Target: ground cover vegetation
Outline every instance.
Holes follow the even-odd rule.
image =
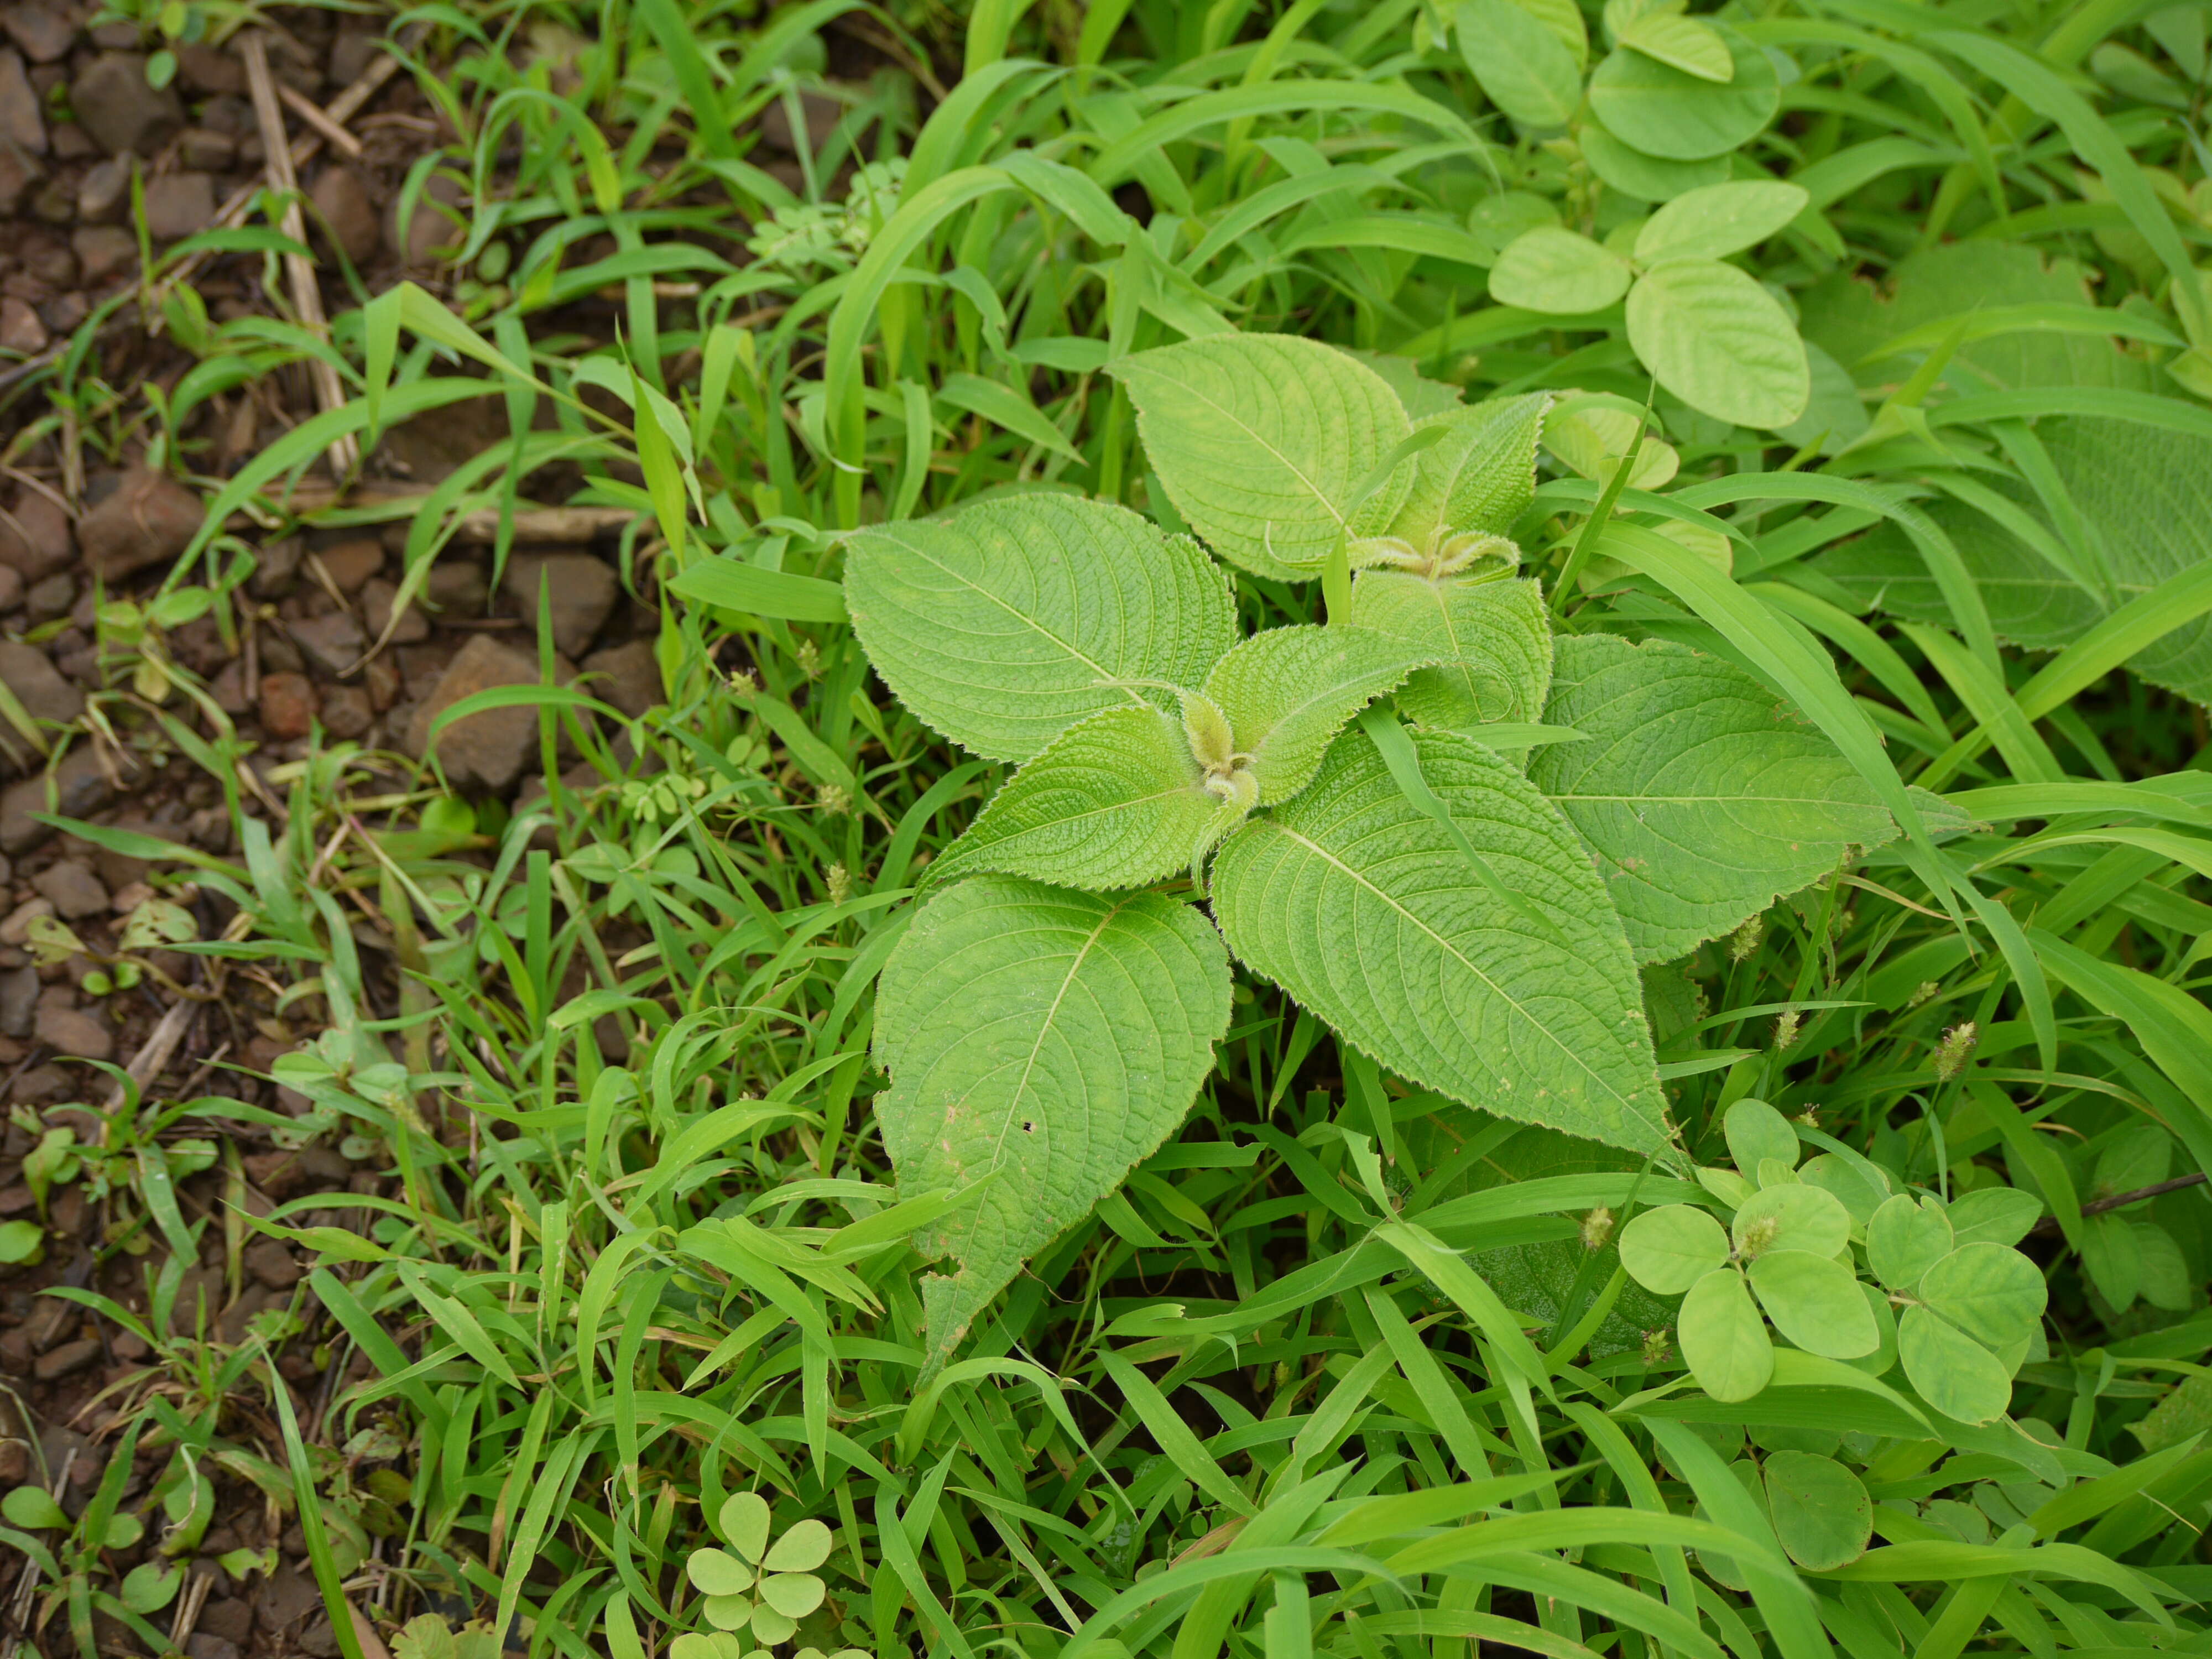
[[[1480,1644],[1565,1659],[2206,1651],[2212,1510],[2212,1016],[2203,1004],[2212,867],[2212,282],[2204,4],[1505,0],[696,6],[661,0],[337,9],[19,0],[0,15],[6,514],[0,522],[4,1148],[0,1148],[0,1635],[11,1654],[809,1659],[853,1655],[1468,1659]]]

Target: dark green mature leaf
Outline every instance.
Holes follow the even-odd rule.
[[[1863,1481],[1833,1458],[1793,1451],[1778,1451],[1766,1459],[1763,1474],[1776,1533],[1784,1549],[1799,1565],[1815,1571],[1832,1571],[1860,1558],[1871,1537],[1872,1501]]]
[[[1549,936],[1480,881],[1449,836],[1405,799],[1370,738],[1356,730],[1338,739],[1308,790],[1281,809],[1249,823],[1224,846],[1212,871],[1216,915],[1237,954],[1395,1073],[1486,1110],[1648,1153],[1664,1147],[1666,1121],[1632,965],[1604,891],[1566,824],[1509,764],[1472,740],[1436,731],[1414,737],[1425,781],[1495,872],[1556,931]]]
[[[875,1109],[902,1188],[921,1193],[996,1177],[981,1199],[916,1237],[925,1256],[953,1258],[955,1271],[921,1281],[933,1369],[1026,1259],[1087,1212],[1181,1123],[1227,1023],[1228,966],[1218,935],[1195,908],[1156,895],[1087,896],[1012,877],[982,876],[946,890],[926,904],[891,954],[879,984],[875,1055],[892,1079]]]

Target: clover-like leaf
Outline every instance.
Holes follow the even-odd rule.
[[[1755,1178],[1762,1160],[1774,1159],[1794,1170],[1800,1153],[1800,1145],[1795,1129],[1779,1111],[1765,1101],[1748,1097],[1734,1102],[1723,1115],[1724,1138],[1739,1170]]]
[[[1353,584],[1352,618],[1356,626],[1390,635],[1431,662],[1413,672],[1397,692],[1397,708],[1411,721],[1480,737],[1479,726],[1497,721],[1531,722],[1541,720],[1552,675],[1553,643],[1549,618],[1539,586],[1531,580],[1455,576],[1432,578],[1412,572],[1370,569],[1360,572]]]
[[[821,1605],[827,1590],[823,1580],[809,1572],[784,1572],[768,1575],[762,1580],[759,1591],[761,1600],[776,1613],[793,1620],[803,1619]]]
[[[1640,1212],[1622,1228],[1618,1240],[1621,1265],[1640,1285],[1658,1294],[1673,1294],[1686,1291],[1706,1274],[1724,1267],[1729,1255],[1729,1238],[1717,1220],[1705,1211],[1691,1205],[1674,1204]]]
[[[1918,1281],[1917,1294],[1929,1307],[1990,1349],[2002,1349],[2020,1341],[2031,1332],[2045,1310],[2048,1291],[2044,1277],[2031,1260],[2009,1246],[1979,1242],[1956,1249],[1929,1266]]]
[[[1677,1329],[1682,1356],[1700,1387],[1715,1400],[1731,1402],[1750,1398],[1763,1390],[1772,1376],[1774,1350],[1764,1322],[1741,1273],[1727,1269],[1703,1276],[1686,1292],[1677,1316]]]
[[[752,1568],[732,1554],[718,1547],[708,1547],[693,1551],[686,1561],[686,1574],[695,1587],[708,1596],[729,1596],[739,1595],[752,1588],[755,1576]]]
[[[1203,693],[1226,716],[1237,750],[1246,756],[1263,805],[1285,800],[1307,786],[1338,732],[1368,703],[1394,689],[1425,656],[1421,650],[1389,635],[1355,627],[1305,625],[1267,629],[1239,643],[1221,658],[1206,680]]]
[[[1856,1358],[1875,1352],[1880,1344],[1880,1334],[1853,1271],[1831,1258],[1796,1249],[1767,1249],[1749,1263],[1748,1277],[1767,1316],[1785,1337],[1807,1352],[1837,1359]]]
[[[757,1605],[753,1608],[750,1623],[754,1637],[764,1644],[773,1645],[788,1641],[797,1630],[797,1620],[766,1605]]]
[[[1100,890],[1143,886],[1186,866],[1209,826],[1222,817],[1225,802],[1206,790],[1206,774],[1194,757],[1181,721],[1152,708],[1128,707],[1103,711],[1072,726],[1022,767],[930,869],[933,881],[990,870],[1025,876],[1068,887]]]
[[[1773,1249],[1799,1250],[1832,1258],[1847,1245],[1850,1218],[1839,1201],[1822,1189],[1798,1182],[1762,1188],[1744,1200],[1731,1222],[1731,1235],[1737,1254],[1747,1261]]]
[[[1515,768],[1478,744],[1447,732],[1418,732],[1411,737],[1426,785],[1448,811],[1465,844],[1407,799],[1369,736],[1356,728],[1337,739],[1310,787],[1280,809],[1248,822],[1218,854],[1212,873],[1215,915],[1237,955],[1399,1075],[1494,1114],[1650,1154],[1666,1147],[1666,1120],[1637,977],[1605,895],[1572,833]],[[1525,899],[1540,922],[1492,890],[1468,864],[1467,847],[1484,859],[1500,885]]]
[[[1631,48],[1699,80],[1723,86],[1734,78],[1734,65],[1727,44],[1710,24],[1679,13],[1655,7],[1640,12],[1626,23],[1617,37],[1620,46]]]
[[[1824,1152],[1807,1161],[1799,1170],[1801,1181],[1831,1193],[1842,1202],[1855,1224],[1863,1227],[1891,1194],[1875,1165]]]
[[[875,1055],[892,1079],[875,1109],[902,1189],[913,1193],[959,1188],[990,1174],[997,1178],[980,1199],[915,1235],[925,1257],[951,1256],[955,1270],[921,1281],[933,1375],[974,1318],[1030,1255],[1083,1216],[1179,1125],[1212,1060],[1213,1044],[1226,1028],[1230,1003],[1227,962],[1218,933],[1195,908],[1152,893],[1092,896],[996,874],[969,879],[940,892],[921,908],[887,962],[878,988]]]
[[[1803,210],[1809,199],[1803,187],[1772,179],[1730,182],[1686,191],[1657,210],[1638,234],[1635,250],[1638,260],[1647,266],[1677,257],[1719,259],[1764,240],[1783,228]]]
[[[1833,1458],[1786,1449],[1770,1454],[1765,1462],[1764,1482],[1778,1540],[1795,1563],[1810,1571],[1830,1571],[1848,1565],[1864,1553],[1871,1536],[1872,1500],[1863,1480]]]
[[[1952,1226],[1939,1202],[1917,1200],[1901,1193],[1884,1202],[1867,1224],[1866,1239],[1869,1265],[1878,1279],[1896,1290],[1909,1291],[1935,1263],[1953,1252]]]
[[[1411,427],[1403,406],[1386,380],[1348,355],[1306,339],[1267,334],[1216,334],[1121,357],[1109,368],[1130,392],[1148,461],[1184,520],[1222,556],[1259,575],[1294,581],[1314,579],[1340,537],[1356,533],[1353,495]]]
[[[1942,1414],[1968,1423],[1987,1423],[2004,1415],[2011,1402],[2011,1379],[2006,1367],[1989,1349],[1923,1305],[1906,1307],[1899,1324],[1899,1353],[1906,1376],[1921,1398]]]
[[[833,1545],[833,1534],[826,1524],[818,1519],[809,1518],[798,1522],[777,1540],[761,1563],[769,1572],[811,1573],[827,1561]]]
[[[770,1508],[766,1499],[754,1491],[732,1493],[725,1500],[719,1513],[720,1529],[738,1557],[748,1564],[759,1564],[767,1548],[772,1523]]]
[[[1121,507],[1061,495],[1029,495],[978,502],[948,520],[901,520],[854,533],[847,557],[845,592],[854,628],[876,672],[919,718],[963,746],[995,761],[1024,762],[1076,721],[1107,708],[1144,706],[1148,697],[1133,682],[1196,685],[1234,638],[1233,610],[1222,571],[1189,538],[1169,537]]]
[[[2017,1188],[1988,1187],[1960,1196],[1950,1206],[1948,1213],[1956,1246],[1985,1243],[2014,1246],[2032,1231],[2043,1214],[2044,1206],[2038,1195]]]
[[[722,1631],[733,1632],[744,1629],[753,1621],[760,1610],[750,1598],[744,1595],[708,1595],[702,1604],[702,1611],[708,1622]]]
[[[1826,737],[1796,717],[1772,691],[1733,665],[1666,641],[1634,645],[1613,635],[1590,634],[1559,640],[1547,720],[1580,731],[1589,741],[1549,746],[1531,761],[1530,778],[1555,800],[1598,856],[1639,962],[1671,960],[1764,910],[1778,895],[1798,890],[1834,869],[1847,848],[1892,839],[1896,829],[1869,787]]]

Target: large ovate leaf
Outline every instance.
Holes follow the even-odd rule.
[[[1073,722],[1107,708],[1150,706],[1135,680],[1195,685],[1233,640],[1234,615],[1223,573],[1187,538],[1166,537],[1136,514],[1104,503],[1042,493],[978,503],[949,520],[904,520],[854,533],[844,582],[851,621],[872,665],[903,703],[936,730],[988,758],[1014,763],[1029,759]]]
[[[1105,710],[1071,726],[1014,775],[933,869],[937,878],[994,870],[1091,890],[1140,886],[1182,868],[1224,804],[1209,793],[1180,720],[1149,707]]]
[[[1724,85],[1733,78],[1734,64],[1727,45],[1710,23],[1654,7],[1632,18],[1619,34],[1619,43],[1702,81]]]
[[[1544,226],[1525,232],[1504,249],[1489,274],[1490,294],[1498,302],[1548,314],[1578,314],[1601,310],[1620,300],[1629,289],[1632,273],[1627,261],[1599,243],[1562,227]]]
[[[2000,1351],[2027,1337],[2045,1312],[2048,1291],[2043,1275],[2031,1259],[2007,1245],[1978,1242],[1960,1247],[1932,1265],[1918,1282],[1917,1293],[1929,1307],[1986,1346]]]
[[[1742,1275],[1733,1268],[1722,1268],[1700,1277],[1684,1296],[1678,1315],[1677,1331],[1683,1358],[1698,1383],[1716,1401],[1734,1401],[1750,1398],[1765,1389],[1773,1371],[1773,1346]]]
[[[1370,738],[1356,730],[1337,739],[1310,787],[1285,806],[1249,823],[1224,844],[1212,871],[1215,913],[1237,955],[1398,1074],[1498,1115],[1648,1153],[1664,1149],[1668,1127],[1632,962],[1603,889],[1569,826],[1514,768],[1478,743],[1449,732],[1421,731],[1412,737],[1425,781],[1500,884],[1522,899],[1540,923],[1481,880],[1451,835],[1406,799]]]
[[[1879,1345],[1879,1331],[1852,1270],[1831,1258],[1802,1250],[1784,1249],[1765,1251],[1749,1264],[1748,1275],[1761,1304],[1777,1328],[1799,1347],[1826,1358],[1849,1359],[1871,1353]]]
[[[1553,672],[1553,642],[1548,615],[1539,585],[1534,580],[1498,576],[1430,578],[1407,572],[1370,569],[1355,578],[1352,616],[1355,625],[1395,637],[1436,664],[1414,671],[1397,693],[1398,708],[1418,724],[1466,732],[1495,721],[1533,722],[1542,719]]]
[[[1203,691],[1227,718],[1237,750],[1248,756],[1262,805],[1289,799],[1310,781],[1334,738],[1365,705],[1399,685],[1416,663],[1431,659],[1425,651],[1388,634],[1352,626],[1304,626],[1267,629],[1241,642],[1224,656],[1206,680]]]
[[[956,1265],[921,1282],[933,1370],[1024,1261],[1085,1214],[1182,1122],[1226,1026],[1230,1002],[1227,961],[1219,936],[1197,909],[1152,893],[1092,896],[991,874],[947,889],[924,905],[888,960],[878,988],[874,1055],[891,1079],[875,1111],[902,1191],[951,1189],[994,1176],[981,1196],[915,1237],[917,1249]]]
[[[1731,75],[1725,84],[1717,84],[1626,46],[1615,51],[1593,72],[1588,94],[1590,105],[1609,133],[1646,155],[1681,162],[1725,155],[1753,138],[1773,116],[1780,102],[1780,88],[1774,67],[1758,47],[1732,30],[1711,24],[1731,54]]]
[[[1652,202],[1667,202],[1686,191],[1725,181],[1729,172],[1725,156],[1692,161],[1668,160],[1638,150],[1593,119],[1582,125],[1577,137],[1583,158],[1602,183],[1629,196]]]
[[[1551,398],[1547,392],[1487,400],[1421,422],[1444,426],[1444,435],[1412,459],[1413,479],[1406,498],[1388,526],[1388,532],[1425,556],[1436,556],[1453,538],[1474,534],[1508,535],[1534,499],[1537,448]]]
[[[1316,577],[1339,538],[1352,528],[1353,496],[1411,425],[1403,406],[1387,380],[1347,355],[1311,341],[1275,334],[1210,335],[1124,357],[1110,366],[1134,403],[1148,462],[1186,521],[1221,556],[1260,575],[1297,581]]]
[[[1905,1375],[1922,1398],[1942,1414],[1968,1423],[1987,1423],[2003,1415],[2011,1403],[2011,1380],[2005,1366],[1984,1346],[1923,1305],[1905,1307],[1899,1322],[1899,1352]]]
[[[1797,718],[1772,692],[1733,665],[1668,641],[1632,645],[1612,635],[1590,635],[1559,640],[1547,720],[1584,732],[1588,741],[1547,747],[1531,762],[1531,779],[1556,801],[1595,853],[1639,960],[1667,961],[1732,929],[1772,902],[1834,868],[1847,846],[1883,843],[1896,831],[1869,787],[1822,734]]]
[[[1717,260],[1765,240],[1783,228],[1805,207],[1809,198],[1803,187],[1777,179],[1734,181],[1692,191],[1674,198],[1655,212],[1637,236],[1636,258],[1646,265],[1680,257]]]
[[[2212,440],[2118,421],[2065,417],[2042,422],[2035,428],[2057,478],[2094,538],[2102,571],[2066,572],[1991,518],[1951,501],[1934,500],[1924,509],[1951,537],[2001,638],[2031,650],[2056,650],[2077,640],[2117,608],[2212,555]],[[1856,596],[1900,617],[1948,623],[1951,616],[1932,575],[1905,537],[1884,526],[1820,558],[1817,568]],[[2185,621],[2128,660],[2130,672],[2201,703],[2212,702],[2212,617]],[[2029,517],[2051,527],[2045,511],[2027,488],[1996,475],[1989,486],[2009,495]]]
[[[1713,259],[1679,258],[1657,266],[1640,279],[1629,295],[1626,315],[1631,344],[1662,387],[1702,413],[1751,428],[1774,428],[1788,424],[1803,414],[1810,398],[1810,369],[1803,343],[1780,302],[1743,270]]]
[[[1865,1486],[1856,1474],[1832,1458],[1799,1451],[1772,1452],[1765,1462],[1765,1483],[1777,1537],[1794,1561],[1810,1571],[1832,1571],[1858,1559],[1865,1551],[1871,1534],[1872,1502]]]
[[[1490,100],[1511,118],[1523,125],[1541,129],[1565,126],[1581,98],[1581,77],[1576,55],[1551,27],[1512,0],[1464,0],[1456,15],[1455,31],[1463,58]]]

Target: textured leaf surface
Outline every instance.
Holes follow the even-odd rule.
[[[1498,302],[1550,314],[1577,314],[1600,310],[1619,301],[1628,289],[1632,275],[1626,261],[1594,240],[1561,227],[1549,226],[1527,231],[1503,251],[1489,276],[1490,294]]]
[[[1534,721],[1542,719],[1553,673],[1553,644],[1548,616],[1538,583],[1527,579],[1428,578],[1406,572],[1368,569],[1355,578],[1352,616],[1355,625],[1393,636],[1438,663],[1413,672],[1397,695],[1401,712],[1418,724],[1463,731],[1495,721]]]
[[[1447,434],[1413,459],[1413,477],[1408,494],[1389,526],[1388,533],[1405,540],[1423,554],[1435,554],[1452,536],[1472,533],[1507,535],[1534,499],[1537,448],[1550,396],[1540,393],[1492,399],[1441,416]]]
[[[1481,884],[1445,830],[1407,801],[1364,732],[1340,738],[1309,789],[1282,809],[1249,823],[1224,844],[1213,869],[1215,912],[1236,953],[1398,1074],[1498,1115],[1649,1153],[1665,1145],[1665,1118],[1636,976],[1616,916],[1571,830],[1511,766],[1475,742],[1446,732],[1413,736],[1425,780],[1504,884],[1531,903],[1559,937],[1551,938]]]
[[[1104,710],[1072,726],[1014,775],[935,866],[939,878],[997,870],[1091,890],[1135,887],[1158,879],[1187,865],[1197,840],[1223,806],[1204,790],[1204,773],[1194,758],[1181,721],[1148,707]]]
[[[1489,100],[1516,122],[1540,129],[1562,126],[1571,118],[1581,94],[1581,78],[1576,56],[1553,29],[1512,0],[1465,0],[1456,15],[1456,33],[1462,55]]]
[[[1145,694],[1114,682],[1147,679],[1195,685],[1233,639],[1233,608],[1222,573],[1188,538],[1169,538],[1126,508],[1061,495],[1032,495],[979,503],[949,521],[906,520],[857,532],[850,541],[845,586],[853,623],[873,666],[901,699],[934,729],[989,759],[1024,762],[1079,719],[1108,708],[1146,706]]]
[[[1948,501],[1931,501],[1924,509],[1952,538],[2001,638],[2032,650],[2055,650],[2075,641],[2114,609],[2212,555],[2212,441],[2124,422],[2082,418],[2045,421],[2036,427],[2057,473],[2097,539],[2112,589],[2110,598],[2072,580],[2013,534],[1978,513]],[[1884,526],[1820,558],[1818,567],[1859,598],[1906,618],[1949,623],[1949,613],[1930,574],[1902,534]],[[2212,702],[2212,618],[2201,617],[2181,625],[2128,662],[2131,672],[2200,702]],[[2049,522],[2027,490],[1995,477],[1990,487],[2005,489],[2037,520]]]
[[[1799,1565],[1815,1571],[1829,1571],[1844,1565],[1863,1555],[1871,1535],[1872,1503],[1868,1491],[1858,1477],[1834,1459],[1799,1451],[1785,1450],[1771,1453],[1765,1462],[1765,1482],[1777,1535],[1784,1548]]]
[[[1310,781],[1333,738],[1359,709],[1401,683],[1413,665],[1430,654],[1389,635],[1357,627],[1305,625],[1267,629],[1240,643],[1224,656],[1206,681],[1204,690],[1227,717],[1237,750],[1249,755],[1262,805],[1288,799]]]
[[[1583,732],[1589,741],[1546,748],[1531,763],[1531,777],[1560,807],[1598,856],[1639,960],[1668,960],[1723,933],[1834,867],[1845,845],[1880,844],[1896,832],[1869,788],[1821,733],[1792,717],[1773,693],[1731,665],[1668,641],[1634,646],[1613,635],[1592,635],[1559,641],[1547,720]]]
[[[1291,581],[1312,579],[1348,524],[1347,513],[1355,490],[1410,428],[1409,418],[1389,382],[1346,355],[1316,343],[1282,335],[1212,335],[1122,358],[1111,369],[1130,390],[1148,460],[1184,519],[1222,556],[1258,574]]]
[[[1674,258],[1723,258],[1766,239],[1788,224],[1808,204],[1808,194],[1800,186],[1777,179],[1735,181],[1692,191],[1660,207],[1638,234],[1636,258],[1647,264]]]
[[[1810,369],[1803,343],[1781,304],[1745,271],[1715,260],[1682,258],[1650,270],[1630,293],[1626,310],[1629,338],[1638,356],[1664,387],[1699,411],[1745,426],[1774,428],[1796,420],[1805,410],[1810,398]]]
[[[1753,138],[1773,116],[1779,104],[1780,88],[1773,66],[1759,48],[1732,30],[1717,29],[1730,54],[1732,73],[1726,85],[1717,85],[1626,46],[1614,52],[1592,74],[1588,96],[1597,118],[1613,136],[1647,155],[1680,162],[1723,156]]]
[[[1170,1133],[1186,1114],[1228,1019],[1230,977],[1220,938],[1197,909],[1152,894],[1093,896],[1010,877],[984,876],[944,891],[921,909],[885,965],[878,993],[876,1056],[892,1080],[875,1107],[902,1191],[957,1188],[996,1172],[982,1198],[915,1238],[925,1256],[951,1256],[956,1270],[921,1282],[933,1360],[940,1363],[974,1318],[1030,1255],[1085,1213]]]

